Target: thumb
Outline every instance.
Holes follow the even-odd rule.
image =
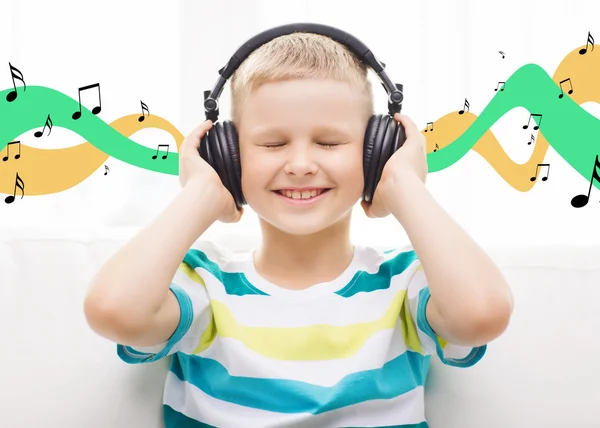
[[[191,155],[197,153],[201,138],[211,129],[213,124],[211,120],[206,120],[196,127],[188,136],[184,141],[181,148],[181,153],[186,153]]]

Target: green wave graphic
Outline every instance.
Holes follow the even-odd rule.
[[[581,107],[568,96],[559,99],[560,89],[544,69],[535,64],[527,64],[518,69],[506,82],[503,91],[499,91],[466,131],[449,145],[428,155],[429,172],[439,171],[455,163],[467,153],[490,127],[508,112],[517,107],[524,107],[530,114],[542,114],[541,118],[533,117],[529,127],[534,127],[533,120],[539,126],[539,130],[557,153],[587,180],[591,179],[596,154],[600,153],[600,120]],[[529,115],[523,117],[523,126],[527,123]],[[594,182],[595,186],[600,189],[600,183]],[[457,120],[461,117],[456,112]]]
[[[600,142],[595,137],[600,134],[600,121],[578,105],[568,95],[559,100],[560,89],[548,74],[536,64],[527,64],[518,69],[506,82],[504,91],[499,91],[472,124],[460,137],[442,149],[427,154],[429,172],[436,172],[444,169],[459,161],[475,144],[485,132],[506,113],[517,107],[524,107],[530,114],[541,114],[542,118],[532,117],[547,141],[572,167],[589,181],[596,154],[600,152]],[[178,152],[169,153],[168,158],[159,162],[151,158],[156,154],[156,150],[141,145],[122,135],[83,106],[80,120],[72,120],[72,113],[79,110],[79,102],[58,91],[42,86],[27,86],[25,91],[19,86],[17,99],[10,103],[6,101],[6,96],[13,88],[0,92],[0,151],[11,141],[23,133],[43,126],[49,113],[54,126],[66,128],[78,134],[106,154],[129,164],[149,170],[174,175],[178,175]],[[167,155],[166,151],[158,151],[159,156]],[[600,189],[600,182],[594,185]],[[523,125],[528,121],[526,116]],[[456,113],[458,121],[460,116]]]
[[[34,129],[43,127],[47,117],[50,113],[53,126],[65,128],[75,132],[100,150],[110,156],[132,165],[157,172],[178,175],[178,154],[169,152],[168,157],[163,160],[162,156],[167,155],[167,151],[158,151],[159,161],[151,159],[157,151],[141,145],[122,135],[101,119],[83,106],[81,118],[77,120],[72,119],[72,115],[75,111],[79,111],[79,102],[64,94],[53,89],[41,86],[27,86],[25,90],[21,87],[17,87],[18,96],[16,100],[12,102],[6,101],[6,95],[14,89],[0,91],[0,152],[11,141],[24,133]],[[42,135],[40,142],[46,137]],[[47,135],[47,128],[43,134]],[[175,145],[172,141],[171,147]]]

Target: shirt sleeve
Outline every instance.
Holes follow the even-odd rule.
[[[411,268],[411,274],[407,290],[407,300],[408,310],[413,324],[416,328],[416,333],[424,355],[431,355],[435,353],[445,365],[464,368],[470,367],[476,364],[484,355],[488,346],[486,345],[475,347],[457,345],[445,341],[434,332],[427,319],[426,314],[426,307],[430,297],[430,292],[424,270],[420,260],[416,259]]]
[[[215,331],[209,297],[203,280],[195,269],[183,260],[175,274],[169,290],[174,294],[178,301],[181,314],[179,323],[175,331],[167,341],[153,346],[142,347],[117,344],[117,354],[125,362],[130,364],[149,363],[178,352],[189,354],[197,353],[204,349]]]

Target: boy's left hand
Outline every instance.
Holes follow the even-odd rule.
[[[417,177],[424,185],[428,172],[426,145],[426,138],[418,129],[415,123],[407,116],[402,114],[396,113],[393,118],[404,126],[406,135],[406,141],[389,159],[383,168],[381,178],[377,185],[371,204],[361,200],[361,205],[366,215],[370,218],[380,218],[388,216],[391,213],[388,207],[387,198],[394,197],[394,192],[389,190],[389,186],[395,186],[402,185],[403,181],[401,177],[410,174]]]

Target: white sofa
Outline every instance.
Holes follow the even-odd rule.
[[[90,280],[102,263],[137,230],[112,228],[89,230],[54,230],[4,229],[0,235],[0,322],[2,337],[0,359],[0,428],[162,428],[161,407],[163,384],[170,358],[144,365],[128,365],[117,358],[116,345],[90,331],[83,313],[83,297]],[[515,300],[515,309],[510,326],[502,336],[489,344],[485,357],[474,368],[462,369],[445,366],[434,356],[426,387],[426,412],[431,428],[600,428],[600,245],[593,247],[570,247],[490,248],[486,249],[502,269],[511,285]],[[222,239],[234,251],[252,245],[252,240],[238,237],[234,240]]]

